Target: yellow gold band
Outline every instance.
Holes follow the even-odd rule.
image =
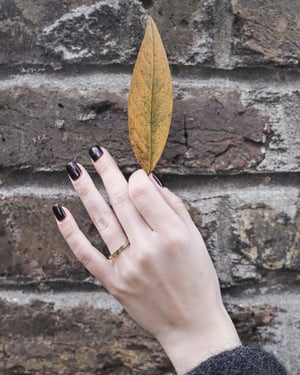
[[[109,260],[110,260],[116,257],[117,256],[130,245],[130,243],[128,239],[127,239],[125,243],[123,244],[115,251],[109,256]]]

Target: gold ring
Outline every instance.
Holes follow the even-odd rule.
[[[123,244],[115,251],[109,256],[109,260],[110,260],[116,257],[117,256],[130,245],[130,243],[128,239],[127,239],[125,243]]]

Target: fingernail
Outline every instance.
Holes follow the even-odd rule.
[[[93,161],[96,162],[103,154],[103,153],[102,149],[98,146],[97,145],[92,147],[91,147],[89,151],[89,154]]]
[[[77,180],[81,175],[81,171],[78,164],[75,162],[69,162],[66,167],[67,171],[69,175],[73,181]]]
[[[66,214],[63,208],[60,204],[55,204],[52,208],[54,214],[57,220],[60,221],[64,220],[66,216]]]
[[[165,186],[162,182],[154,172],[152,172],[152,175],[154,179],[160,187],[165,187]]]

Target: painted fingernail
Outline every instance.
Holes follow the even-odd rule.
[[[81,171],[79,165],[75,162],[69,162],[66,167],[67,171],[69,175],[73,181],[77,180],[81,175]]]
[[[165,186],[155,173],[152,172],[152,175],[154,179],[160,187],[165,187]]]
[[[103,153],[102,149],[98,146],[97,145],[92,147],[91,147],[89,151],[89,154],[93,161],[96,162],[103,154]]]
[[[55,204],[52,208],[54,214],[57,220],[60,221],[64,220],[66,216],[66,214],[63,208],[60,204]]]

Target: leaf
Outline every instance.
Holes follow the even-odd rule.
[[[156,26],[152,18],[148,17],[145,35],[140,48],[132,77],[128,102],[128,124],[130,141],[136,158],[143,169],[149,174],[155,167],[164,149],[167,139],[171,122],[173,101],[172,94],[172,80],[167,57],[163,44]]]

